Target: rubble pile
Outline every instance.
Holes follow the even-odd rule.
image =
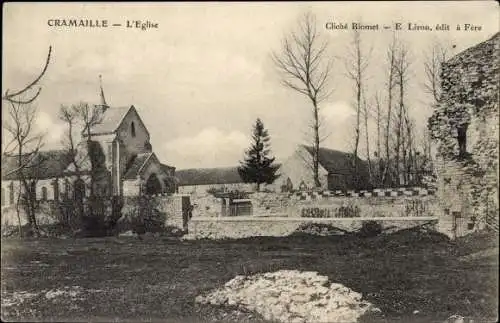
[[[196,302],[204,304],[237,306],[257,312],[267,320],[285,322],[356,322],[365,312],[381,312],[367,301],[362,300],[362,295],[338,283],[329,283],[328,277],[319,275],[315,272],[301,272],[297,270],[281,270],[275,272],[259,274],[251,276],[238,276],[226,283],[224,287],[216,290],[206,295],[201,295],[196,298]]]

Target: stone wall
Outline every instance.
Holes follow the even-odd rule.
[[[151,203],[146,204],[159,213],[159,218],[165,219],[165,225],[185,230],[188,230],[183,220],[182,203],[183,196],[178,194],[169,196],[153,196],[148,198]],[[42,225],[68,221],[68,214],[64,214],[66,209],[70,211],[75,208],[73,201],[68,200],[58,202],[52,201],[39,201],[35,213],[38,224]],[[134,217],[149,217],[143,213],[148,212],[143,205],[138,202],[139,197],[125,197],[122,202],[120,222],[129,220]],[[1,214],[1,222],[2,228],[14,226],[18,226],[19,222],[16,210],[16,204],[2,207]],[[105,219],[109,218],[112,214],[112,207],[111,200],[107,198],[103,198],[101,207],[97,212]],[[27,224],[25,212],[21,206],[20,211],[20,219],[21,225]],[[87,200],[84,200],[85,206],[84,212],[86,212]]]
[[[233,217],[221,216],[221,199],[213,198],[209,201],[218,212],[206,212],[200,207],[198,212],[194,212],[189,224],[189,236],[197,237],[224,238],[222,237],[237,238],[255,236],[285,236],[290,234],[305,223],[328,223],[345,230],[352,231],[359,229],[364,221],[373,220],[381,222],[383,227],[394,226],[398,228],[411,227],[429,221],[439,221],[435,228],[452,238],[466,233],[476,228],[470,228],[470,221],[465,218],[457,221],[444,212],[442,205],[435,195],[428,195],[428,191],[414,189],[388,190],[389,193],[398,192],[395,196],[375,196],[363,195],[355,197],[314,192],[305,194],[275,193],[256,193],[249,195],[253,208],[253,216],[237,216]],[[421,192],[415,196],[400,194],[402,192],[412,193]],[[193,199],[192,203],[197,204],[199,199]]]
[[[344,230],[351,232],[360,229],[364,221],[371,220],[375,220],[379,222],[385,230],[391,228],[394,230],[408,228],[432,221],[436,221],[436,217],[426,217],[411,219],[394,219],[374,218],[361,220],[353,219],[321,219],[279,218],[265,218],[243,217],[236,217],[232,218],[221,218],[213,219],[201,218],[197,219],[193,218],[189,224],[189,234],[185,237],[188,239],[201,239],[205,238],[212,239],[223,239],[228,238],[235,239],[256,236],[287,236],[293,233],[302,225],[309,223],[327,223]]]
[[[159,212],[159,217],[165,220],[165,225],[175,227],[181,229],[187,229],[184,225],[182,209],[182,195],[160,195],[158,196],[152,196],[147,198],[149,202],[149,206]],[[140,209],[140,205],[138,202],[141,197],[124,197],[123,206],[121,212],[123,217],[129,217],[137,215],[141,212],[147,211]]]
[[[473,230],[484,228],[488,220],[498,223],[498,166],[499,122],[498,118],[499,68],[499,46],[500,34],[496,34],[494,37],[462,52],[445,63],[442,69],[442,94],[441,99],[429,121],[429,128],[433,138],[437,142],[438,153],[436,165],[439,203],[445,215],[478,222]],[[459,129],[466,129],[466,151],[460,151],[459,142]]]
[[[195,185],[180,185],[178,188],[178,193],[185,194],[189,194],[195,196],[199,196],[197,197],[211,195],[209,192],[211,190],[223,190],[228,192],[231,191],[236,191],[251,192],[255,191],[255,184],[247,183],[232,183],[230,184],[217,184]],[[263,187],[267,187],[264,184]]]
[[[399,196],[377,197],[349,197],[316,195],[316,198],[303,198],[291,197],[286,193],[256,193],[251,195],[253,210],[253,215],[258,216],[310,217],[315,217],[311,212],[316,213],[321,217],[404,217],[427,216],[437,216],[442,214],[441,210],[436,202],[436,198],[432,195],[418,196]]]
[[[19,226],[19,219],[21,225],[27,225],[27,219],[25,211],[23,207],[20,207],[19,212],[20,219],[17,216],[16,205],[15,204],[3,207],[2,206],[1,215],[1,225],[3,229],[10,226]],[[40,202],[38,207],[35,213],[37,221],[39,225],[51,224],[57,222],[59,212],[59,208],[55,207],[53,202],[46,201],[48,202]]]
[[[172,226],[180,229],[187,230],[187,227],[184,226],[182,207],[182,195],[171,195],[173,196],[161,197],[159,205],[161,211],[167,214],[165,225],[168,226]]]
[[[193,206],[192,217],[217,217],[224,216],[223,211],[223,199],[215,197],[211,195],[205,195],[201,196],[191,196],[191,203]]]
[[[130,196],[138,196],[140,195],[141,187],[141,180],[139,179],[136,179],[132,180],[124,180],[122,186],[123,184],[122,190],[123,188],[123,196],[127,197]]]

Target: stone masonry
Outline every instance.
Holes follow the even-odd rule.
[[[500,32],[491,38],[458,54],[443,64],[441,76],[442,82],[442,94],[433,114],[429,120],[429,128],[438,148],[436,164],[438,177],[437,194],[446,221],[457,225],[457,221],[470,223],[461,234],[480,229],[486,226],[498,229],[498,164],[499,124],[498,115],[499,89],[499,48]]]

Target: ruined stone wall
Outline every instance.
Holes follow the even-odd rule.
[[[311,219],[307,220],[298,218],[263,218],[259,219],[248,217],[233,217],[235,218],[201,219],[197,219],[193,218],[189,223],[189,230],[186,239],[234,239],[251,237],[256,236],[274,236],[278,237],[287,236],[295,232],[302,226],[308,223],[323,223],[328,224],[346,231],[352,232],[360,229],[365,221],[370,219],[358,220],[354,219]],[[384,230],[399,230],[414,227],[426,223],[433,223],[435,226],[435,221],[425,218],[415,218],[415,220],[378,220]]]
[[[184,225],[182,209],[182,195],[172,195],[168,196],[164,195],[157,195],[159,196],[128,197],[124,197],[123,202],[123,206],[121,210],[121,217],[119,221],[128,221],[135,217],[146,217],[153,216],[164,221],[165,226],[175,227],[180,229],[184,229]],[[140,203],[140,199],[144,199],[145,203]]]
[[[291,196],[287,193],[255,193],[250,196],[252,204],[254,216],[275,216],[296,218],[299,217],[342,217],[346,218],[351,217],[407,217],[430,216],[438,216],[441,210],[437,208],[436,198],[432,195],[400,196],[389,196],[385,197],[373,196],[360,197],[340,196],[325,196],[318,194],[293,195]]]
[[[496,34],[494,37],[457,55],[445,63],[442,69],[442,97],[429,121],[429,128],[438,148],[436,167],[438,178],[438,188],[437,195],[445,216],[458,216],[477,220],[476,230],[483,228],[488,217],[498,220],[498,151],[499,137],[498,118],[499,46],[500,34]],[[459,154],[458,129],[467,124],[467,149],[465,154]]]

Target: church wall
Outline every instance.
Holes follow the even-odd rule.
[[[150,175],[155,174],[161,182],[162,190],[165,190],[165,185],[164,180],[168,178],[168,175],[164,173],[158,161],[153,159],[153,156],[148,162],[144,169],[142,171],[141,178],[144,182],[148,179]]]
[[[113,142],[115,138],[115,137],[114,133],[110,135],[105,135],[93,136],[91,140],[98,141],[100,144],[103,152],[105,156],[105,165],[107,170],[111,171],[111,170],[113,163]]]
[[[123,182],[123,196],[138,196],[140,193],[141,181],[140,179],[137,179],[133,180],[127,180]]]
[[[149,143],[149,135],[146,129],[143,124],[140,120],[137,113],[133,109],[128,112],[119,128],[117,130],[117,136],[122,142],[124,146],[125,150],[124,152],[126,156],[127,162],[131,156],[141,153],[147,152],[146,144]],[[135,132],[135,136],[132,132],[132,123],[134,124]]]
[[[42,179],[37,181],[36,186],[36,200],[43,200],[43,192],[45,187],[47,193],[46,200],[54,200],[55,194],[53,183],[57,178],[51,178],[49,179]],[[1,187],[3,191],[4,198],[2,206],[6,206],[11,205],[10,192],[12,186],[14,193],[14,203],[16,202],[20,189],[22,185],[20,181],[1,181]],[[73,183],[77,180],[77,176],[70,176],[66,177],[57,179],[59,184],[58,188],[59,194],[60,199],[62,199],[65,193],[68,192],[70,198],[73,194]],[[82,176],[82,178],[86,184],[86,196],[89,196],[89,188],[90,180],[89,176]],[[67,191],[66,189],[66,183],[69,183]]]

